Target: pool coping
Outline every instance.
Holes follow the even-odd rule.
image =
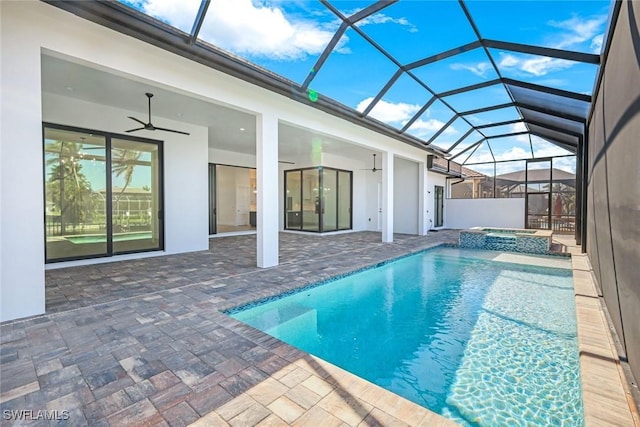
[[[608,323],[603,302],[598,294],[592,268],[587,255],[578,252],[578,248],[574,247],[571,254],[574,286],[581,377],[585,426],[640,426],[640,417],[627,382],[628,380],[623,370]]]

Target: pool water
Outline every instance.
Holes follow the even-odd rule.
[[[106,235],[77,235],[75,236],[68,236],[65,238],[75,244],[90,243],[106,243]],[[114,234],[113,239],[114,242],[123,241],[137,240],[142,239],[152,239],[152,232],[134,232],[131,233]]]
[[[552,425],[581,426],[583,422],[572,274],[569,260],[558,257],[501,254],[494,252],[440,247],[271,301],[232,313],[233,317],[332,363],[463,425],[481,426]],[[552,263],[553,268],[541,267]]]

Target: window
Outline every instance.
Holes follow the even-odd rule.
[[[323,232],[352,229],[352,224],[351,210],[352,206],[352,172],[323,167],[285,171],[285,229],[306,231]]]
[[[163,249],[162,192],[162,144],[156,141],[50,124],[44,124],[45,243],[46,262],[53,262]]]

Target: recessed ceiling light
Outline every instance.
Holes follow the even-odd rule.
[[[184,115],[180,112],[179,112],[175,114],[179,117],[182,117]]]
[[[68,91],[72,91],[75,89],[71,86],[65,86],[65,89]]]
[[[245,131],[245,128],[242,127],[238,130],[242,131]]]

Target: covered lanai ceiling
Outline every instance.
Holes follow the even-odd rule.
[[[96,22],[380,132],[463,164],[533,158],[575,153],[584,136],[611,3],[607,1],[376,1],[338,1],[162,0],[122,0],[118,2],[52,1],[47,2]]]

